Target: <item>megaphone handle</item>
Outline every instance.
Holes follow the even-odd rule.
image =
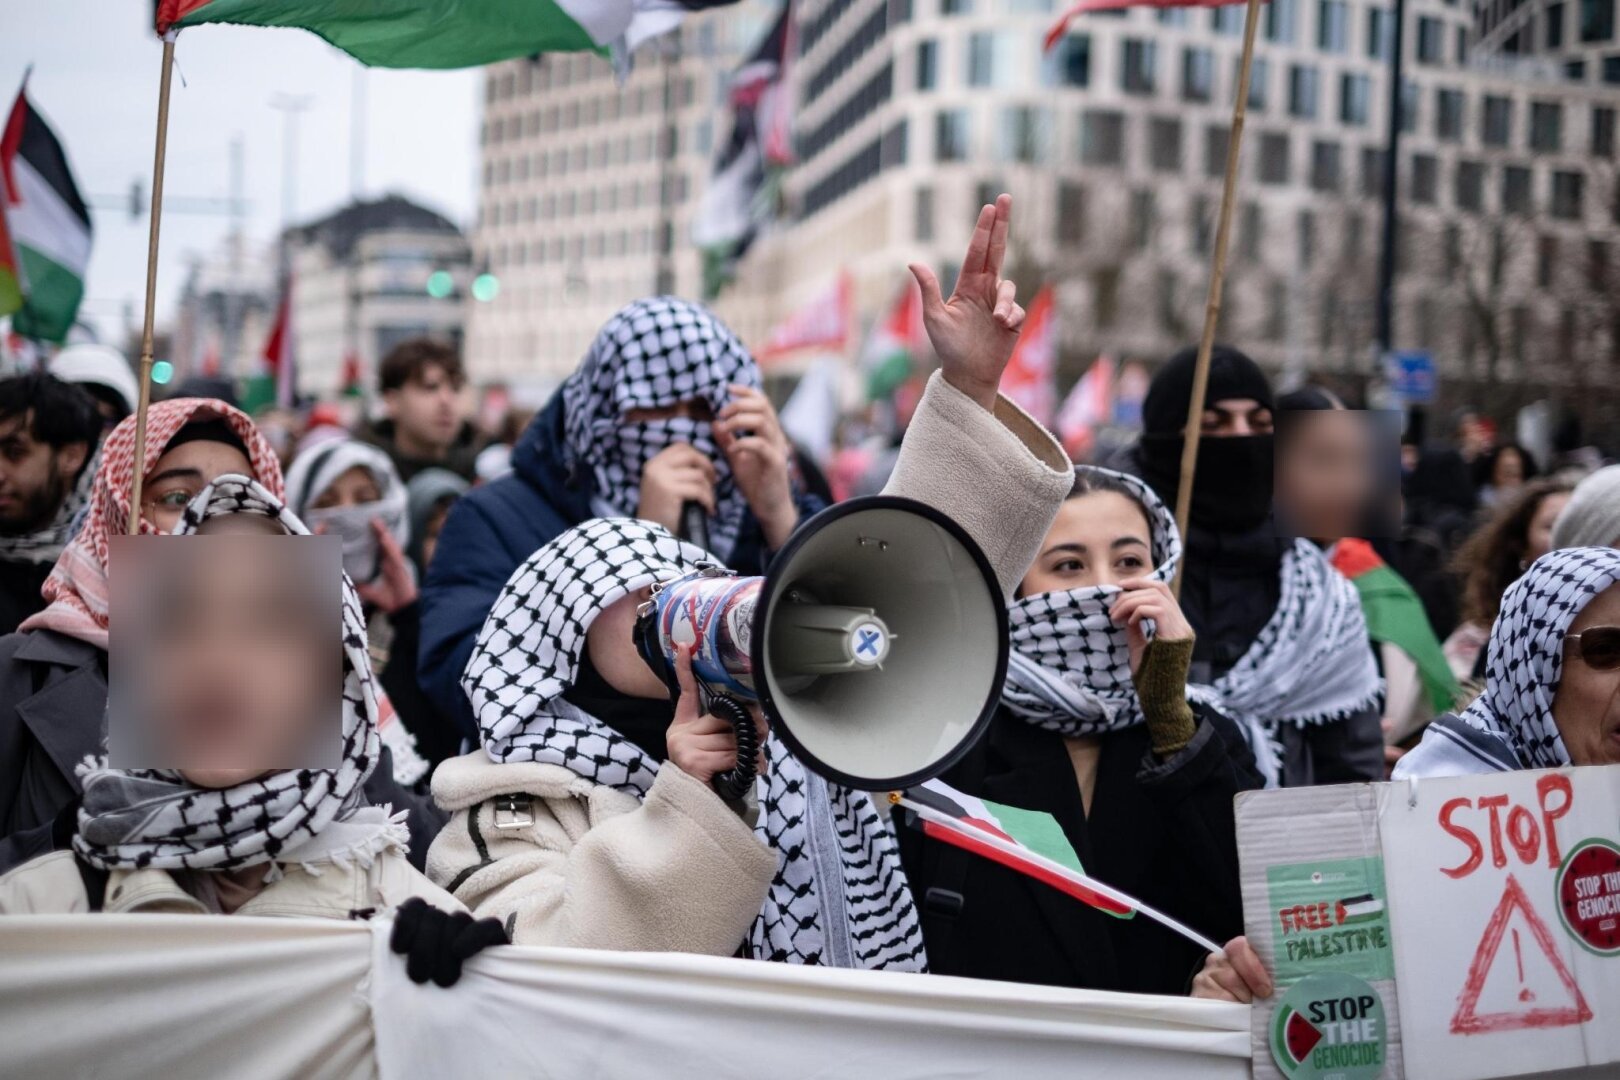
[[[735,732],[737,745],[737,766],[713,776],[712,785],[718,794],[727,801],[742,800],[754,786],[757,777],[760,736],[751,714],[740,702],[726,694],[714,694],[708,702],[708,712],[730,723]]]
[[[706,551],[710,550],[707,512],[702,503],[695,500],[685,500],[682,505],[680,516],[680,538],[689,542]]]

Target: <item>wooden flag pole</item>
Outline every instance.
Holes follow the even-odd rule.
[[[166,144],[176,32],[171,30],[163,36],[162,57],[151,202],[144,317],[138,384],[139,389],[134,446],[134,462],[127,533],[134,535],[139,531],[147,417],[150,403],[152,369],[154,361],[155,308],[159,241],[166,155]]]
[[[1217,231],[1203,329],[1198,351],[1185,431],[1175,512],[1176,524],[1184,540],[1188,532],[1191,502],[1211,358],[1220,312],[1237,184],[1242,136],[1245,123],[1260,0],[1247,0],[1242,52],[1226,161],[1222,199],[1219,210]],[[1172,587],[1174,594],[1179,598],[1184,559],[1178,568]]]

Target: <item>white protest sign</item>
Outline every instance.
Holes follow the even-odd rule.
[[[1389,899],[1405,1066],[1408,1075],[1439,1080],[1499,1077],[1620,1063],[1620,766],[1507,773],[1378,785],[1378,820]]]

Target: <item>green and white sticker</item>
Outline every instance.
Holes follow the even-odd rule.
[[[1375,1080],[1384,1070],[1388,1037],[1384,1006],[1379,993],[1362,978],[1339,972],[1323,972],[1304,977],[1281,996],[1273,1015],[1271,1044],[1274,1059],[1285,1077],[1307,1080]]]
[[[1354,858],[1275,865],[1267,870],[1272,936],[1276,955],[1274,976],[1281,984],[1317,972],[1344,972],[1371,980],[1393,979],[1393,954],[1382,859],[1377,857]]]

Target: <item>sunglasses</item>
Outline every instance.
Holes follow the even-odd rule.
[[[1620,669],[1620,626],[1591,627],[1581,632],[1567,635],[1565,640],[1574,644],[1576,653],[1587,666],[1598,671],[1608,671]]]

